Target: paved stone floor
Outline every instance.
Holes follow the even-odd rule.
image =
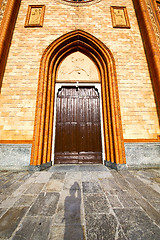
[[[137,170],[128,171],[126,170],[118,172],[107,168],[101,165],[58,165],[52,167],[48,170],[40,172],[16,171],[0,171],[0,239],[26,240],[79,240],[83,239],[92,240],[121,240],[130,239],[137,240],[141,239],[148,240],[160,240],[160,169]]]

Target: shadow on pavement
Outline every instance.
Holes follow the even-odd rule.
[[[64,235],[64,240],[79,240],[84,239],[83,236],[83,230],[81,224],[81,190],[79,184],[76,182],[74,182],[69,191],[70,195],[65,198],[64,209],[65,230]]]

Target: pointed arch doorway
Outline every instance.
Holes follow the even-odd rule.
[[[54,110],[55,88],[56,75],[58,67],[62,61],[64,59],[69,55],[77,51],[82,53],[92,60],[97,67],[99,73],[101,84],[102,103],[104,135],[104,143],[105,159],[107,163],[122,164],[126,164],[125,155],[121,121],[118,91],[115,64],[112,54],[108,48],[100,41],[91,35],[81,30],[76,30],[64,35],[53,42],[45,51],[41,59],[39,79],[35,120],[34,134],[33,139],[32,151],[30,164],[33,166],[38,166],[51,165],[52,142],[53,138],[53,124],[55,121]]]

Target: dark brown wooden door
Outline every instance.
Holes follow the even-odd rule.
[[[102,163],[102,151],[101,136],[100,113],[100,104],[98,91],[93,87],[78,87],[80,88],[72,87],[62,87],[59,91],[57,95],[57,99],[56,108],[57,106],[56,115],[56,125],[55,148],[55,163]]]

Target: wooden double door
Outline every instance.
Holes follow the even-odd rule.
[[[55,163],[61,164],[68,163],[102,163],[102,148],[101,137],[100,104],[99,94],[97,90],[93,87],[62,87],[58,92],[57,96],[56,109],[56,124],[55,147]]]

